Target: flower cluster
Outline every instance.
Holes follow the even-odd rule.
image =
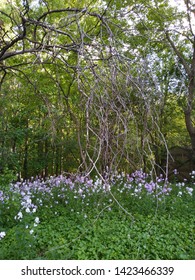
[[[105,181],[103,178],[95,177],[94,179],[77,174],[70,176],[66,176],[62,175],[58,176],[51,176],[45,180],[41,178],[32,178],[29,180],[13,183],[9,186],[12,193],[16,193],[20,195],[21,203],[21,209],[15,217],[15,219],[21,220],[24,212],[29,213],[35,213],[39,207],[43,205],[43,198],[50,197],[48,198],[56,200],[56,204],[59,199],[63,200],[67,204],[69,203],[67,194],[71,192],[74,198],[81,198],[83,199],[96,193],[107,193],[117,186],[118,189],[121,193],[124,189],[129,191],[129,195],[134,196],[145,194],[159,197],[171,194],[173,183],[170,183],[161,175],[154,180],[150,174],[144,173],[141,169],[130,174],[120,173],[114,173],[109,176],[109,181]],[[178,188],[178,194],[184,193],[192,196],[193,188],[185,182],[175,184]],[[0,190],[0,201],[3,202],[4,198],[4,194]]]
[[[117,190],[121,194],[125,194],[125,199],[132,198],[139,199],[141,200],[145,195],[160,201],[165,197],[171,195],[176,185],[177,191],[174,197],[181,197],[184,195],[189,195],[190,197],[193,195],[194,183],[190,185],[186,182],[182,182],[176,184],[168,182],[162,175],[153,179],[151,174],[144,173],[142,170],[137,170],[131,174],[117,173],[109,174],[109,176],[91,178],[81,175],[75,174],[67,176],[63,175],[57,176],[51,176],[44,180],[41,178],[32,178],[29,180],[24,180],[10,184],[10,189],[8,193],[4,194],[3,191],[0,191],[0,207],[5,204],[4,202],[9,199],[9,193],[12,200],[16,199],[20,202],[17,211],[13,217],[16,221],[20,222],[27,216],[31,216],[31,226],[27,224],[26,227],[32,235],[36,226],[40,223],[38,215],[40,209],[43,207],[50,209],[55,205],[61,204],[68,208],[71,212],[75,212],[83,215],[86,219],[87,215],[85,211],[88,207],[104,207],[112,204],[113,197],[109,197],[109,193]],[[5,232],[0,232],[0,240],[5,236]],[[78,206],[79,204],[83,207],[80,210]],[[194,176],[195,172],[193,171],[191,176]],[[95,199],[99,195],[100,199]],[[54,213],[58,214],[55,209]],[[79,199],[80,203],[76,203]],[[110,206],[108,210],[112,210]]]

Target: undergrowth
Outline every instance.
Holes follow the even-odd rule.
[[[38,178],[10,184],[4,184],[0,191],[0,259],[54,259],[73,260],[110,259],[114,260],[119,259],[123,260],[128,259],[195,259],[195,205],[194,182],[174,183],[166,182],[161,176],[154,181],[146,174],[140,170],[130,175],[114,174],[110,179],[109,183],[98,178],[92,179],[76,175],[71,177],[62,176],[49,178],[45,180]]]

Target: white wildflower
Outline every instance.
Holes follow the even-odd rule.
[[[180,192],[182,191],[178,192],[178,196],[181,197],[182,196],[182,192]]]
[[[4,238],[6,234],[5,232],[0,232],[0,240]]]
[[[19,220],[23,218],[23,215],[21,211],[19,212],[18,213],[14,218]]]
[[[40,222],[39,217],[36,217],[35,219],[35,223],[38,224]]]
[[[25,211],[27,212],[25,213],[30,213],[30,210],[28,206]]]
[[[188,193],[188,194],[192,196],[193,188],[186,187],[186,189]]]

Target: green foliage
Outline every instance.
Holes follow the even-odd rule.
[[[2,243],[0,259],[79,259],[77,260],[108,259],[115,260],[122,259],[194,259],[194,217],[190,216],[186,221],[186,217],[178,218],[171,218],[166,215],[162,216],[146,216],[136,215],[134,223],[122,214],[115,215],[109,213],[105,213],[91,226],[90,221],[76,218],[72,215],[56,217],[42,223],[34,232],[34,237],[30,236],[27,230],[21,229],[17,226],[12,229]]]
[[[51,193],[48,188],[45,193],[35,191],[32,196],[32,201],[33,205],[38,205],[36,212],[30,212],[21,210],[21,196],[7,190],[5,202],[0,204],[0,232],[5,231],[6,235],[0,242],[0,259],[64,259],[68,260],[73,259],[79,260],[104,259],[181,259],[194,259],[195,229],[195,207],[194,190],[192,196],[184,192],[181,185],[171,184],[173,189],[171,194],[163,196],[162,200],[156,201],[146,191],[137,192],[137,185],[132,185],[130,192],[125,186],[125,182],[112,186],[112,194],[101,189],[99,191],[88,188],[82,192],[83,198],[78,196],[81,185],[77,184],[72,190],[61,184],[53,188]],[[23,218],[19,219],[17,217],[19,211],[23,213]],[[193,181],[191,185],[186,185],[193,188]],[[182,196],[177,195],[182,191]],[[113,195],[116,200],[113,200]]]
[[[1,185],[0,189],[4,191],[7,191],[5,190],[9,189],[10,183],[11,182],[17,179],[13,171],[8,169],[6,166],[2,171],[1,169],[0,180],[0,187]]]

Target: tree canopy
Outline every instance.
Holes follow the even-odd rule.
[[[25,178],[37,175],[45,176],[67,172],[79,171],[87,175],[107,172],[109,170],[133,170],[140,168],[167,173],[171,158],[170,148],[176,146],[191,147],[193,156],[195,152],[194,98],[195,90],[195,7],[191,0],[183,0],[182,10],[172,5],[172,1],[152,0],[141,0],[73,1],[33,0],[13,1],[5,0],[0,2],[0,151],[1,155],[0,164],[2,170],[9,168]]]

